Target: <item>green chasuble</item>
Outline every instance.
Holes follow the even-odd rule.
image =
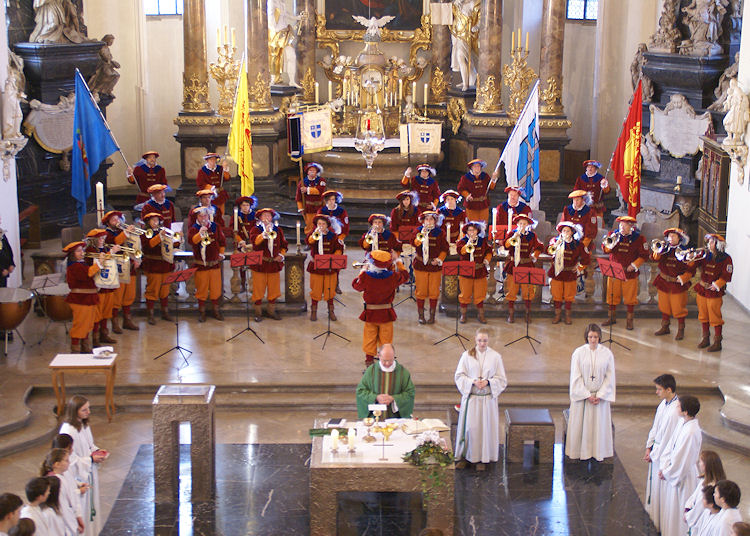
[[[378,362],[368,367],[358,385],[356,393],[358,416],[361,419],[372,415],[368,410],[368,405],[377,403],[376,398],[378,394],[389,394],[394,398],[401,418],[410,418],[413,410],[415,393],[415,387],[411,379],[409,371],[398,363],[392,373],[382,372]],[[392,406],[389,405],[386,415],[380,418],[392,418]]]

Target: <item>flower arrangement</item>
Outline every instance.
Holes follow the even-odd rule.
[[[428,431],[419,435],[417,439],[417,447],[404,455],[402,459],[418,467],[419,471],[424,502],[428,503],[434,498],[440,488],[447,486],[445,475],[446,467],[453,464],[454,460],[453,453],[447,448],[445,440],[440,438],[439,433],[435,431]]]

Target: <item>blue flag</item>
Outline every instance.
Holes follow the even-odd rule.
[[[87,201],[91,194],[90,178],[98,171],[101,162],[119,149],[102,115],[78,69],[76,69],[75,80],[75,93],[76,97],[74,115],[74,125],[72,151],[72,169],[71,196],[76,199],[78,218],[80,224],[86,211]]]
[[[534,118],[528,128],[526,136],[521,143],[519,151],[517,174],[518,183],[522,196],[527,203],[530,203],[535,196],[535,187],[539,180],[539,142],[536,127],[536,118]]]

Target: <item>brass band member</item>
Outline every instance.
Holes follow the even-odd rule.
[[[563,208],[562,220],[571,222],[581,226],[583,233],[582,242],[585,248],[592,253],[591,243],[596,239],[598,232],[598,225],[597,216],[591,208],[591,194],[583,190],[575,190],[567,196],[571,200],[571,204]]]
[[[143,258],[142,267],[146,277],[146,284],[145,295],[148,317],[147,321],[151,325],[155,325],[154,310],[156,302],[160,302],[161,316],[164,321],[173,321],[168,309],[168,298],[171,286],[163,284],[165,277],[174,270],[174,263],[168,261],[163,258],[162,241],[171,239],[162,228],[163,220],[160,214],[153,212],[146,215],[144,219],[145,228],[151,230],[152,234],[151,238],[146,237],[142,240]]]
[[[138,326],[133,321],[131,314],[131,307],[135,300],[136,294],[137,269],[141,263],[140,259],[131,256],[129,267],[129,281],[125,282],[121,278],[119,287],[115,292],[112,313],[112,332],[118,334],[123,333],[122,328],[129,330],[138,330]],[[136,249],[140,249],[140,239],[135,233],[135,225],[125,225],[120,211],[108,211],[101,220],[107,233],[106,244],[123,246],[129,240],[133,243]],[[119,322],[119,310],[123,311],[123,321],[121,329]]]
[[[170,228],[175,219],[174,204],[166,198],[166,192],[167,186],[163,184],[154,184],[147,189],[152,198],[141,207],[141,218],[150,213],[155,212],[160,214],[163,220],[163,226]]]
[[[196,180],[197,190],[202,190],[214,188],[216,195],[215,203],[223,215],[225,206],[229,196],[223,186],[224,182],[230,180],[230,175],[226,168],[226,161],[222,161],[220,165],[218,164],[219,156],[217,153],[208,153],[203,157],[205,164],[198,172]]]
[[[415,287],[419,324],[434,324],[441,284],[443,262],[448,254],[448,245],[445,233],[441,228],[442,218],[434,211],[425,211],[420,214],[419,218],[422,224],[418,229],[415,237],[412,242],[415,247],[414,267]],[[425,321],[424,307],[426,298],[429,298],[429,320]]]
[[[466,212],[462,207],[457,205],[463,200],[461,195],[454,190],[446,190],[440,197],[440,201],[443,205],[438,209],[438,213],[443,217],[443,223],[446,234],[446,239],[450,245],[455,245],[461,235],[461,228],[467,222]]]
[[[269,317],[275,320],[282,320],[276,309],[276,300],[281,296],[280,285],[280,272],[283,268],[285,255],[288,248],[288,244],[281,229],[276,223],[280,216],[271,208],[263,208],[256,212],[256,225],[252,230],[250,237],[250,243],[254,251],[259,251],[263,253],[262,264],[255,266],[251,266],[253,289],[252,298],[254,302],[255,314],[254,318],[256,322],[262,321],[262,301],[265,294],[268,301],[267,312]]]
[[[420,211],[431,210],[436,210],[441,193],[439,187],[435,178],[436,174],[436,170],[426,162],[417,166],[417,175],[412,177],[413,170],[410,166],[405,170],[404,175],[401,181],[402,186],[417,193],[418,197],[418,206]]]
[[[371,227],[359,240],[360,247],[367,252],[378,250],[389,252],[394,258],[400,255],[401,250],[401,246],[395,234],[386,228],[390,222],[389,218],[383,214],[373,214],[367,219]]]
[[[134,168],[128,166],[127,173],[127,179],[129,183],[137,185],[139,192],[136,198],[136,204],[147,202],[150,198],[149,188],[154,185],[159,184],[167,186],[167,182],[165,169],[156,163],[160,155],[157,151],[152,151],[145,152],[141,157],[143,162],[138,165]]]
[[[402,226],[407,227],[417,227],[419,223],[418,195],[415,191],[405,190],[395,196],[399,203],[391,212],[389,227],[398,240],[399,235],[399,231]]]
[[[497,170],[490,176],[482,170],[486,166],[486,162],[479,159],[475,159],[466,163],[469,171],[462,176],[458,184],[457,189],[464,198],[464,204],[467,214],[467,219],[473,221],[482,221],[487,222],[489,214],[489,190],[494,190],[498,176]]]
[[[302,214],[305,222],[305,234],[311,233],[313,229],[312,219],[323,206],[322,194],[326,189],[326,181],[322,176],[323,170],[323,166],[315,162],[310,162],[304,166],[304,171],[305,177],[298,184],[295,198],[298,208],[298,212]]]
[[[516,227],[512,235],[506,239],[504,246],[510,251],[510,255],[504,266],[506,299],[508,303],[508,323],[514,323],[515,319],[514,312],[519,286],[515,281],[513,273],[515,267],[533,268],[539,256],[545,248],[532,230],[537,223],[527,214],[518,214],[513,217],[513,223]],[[525,304],[525,319],[528,324],[531,320],[531,302],[534,298],[537,285],[525,284],[520,284],[521,296]]]
[[[582,243],[583,231],[579,224],[568,221],[561,221],[556,228],[559,233],[558,237],[552,239],[548,248],[548,252],[553,258],[552,265],[546,274],[551,278],[550,287],[555,309],[555,315],[552,323],[557,324],[561,321],[563,301],[565,305],[565,324],[572,325],[572,305],[576,295],[577,286],[576,282],[577,276],[583,273],[590,261],[590,255]]]
[[[649,250],[645,239],[636,228],[636,219],[630,216],[621,216],[616,219],[619,225],[619,230],[608,234],[605,238],[602,245],[603,251],[608,254],[611,261],[621,264],[625,270],[626,280],[622,281],[611,277],[607,277],[607,303],[609,307],[609,319],[601,324],[607,326],[616,323],[616,307],[622,299],[627,308],[626,330],[633,330],[634,308],[638,301],[637,297],[639,288],[638,280],[639,268],[648,258]]]
[[[409,276],[408,271],[400,260],[396,260],[396,271],[393,270],[393,256],[387,251],[375,250],[367,254],[367,264],[352,282],[352,287],[359,292],[363,292],[364,310],[358,318],[364,322],[362,348],[365,354],[365,362],[366,366],[373,364],[377,349],[385,344],[393,344],[393,323],[397,317],[392,303],[395,296],[396,289],[408,280]]]
[[[676,318],[678,322],[678,329],[675,340],[680,340],[684,339],[685,321],[688,313],[687,306],[687,292],[689,288],[689,283],[695,271],[684,261],[684,255],[689,238],[685,232],[678,228],[669,228],[663,233],[667,240],[652,241],[651,250],[651,256],[653,260],[658,262],[658,274],[653,283],[657,290],[658,298],[658,307],[662,314],[662,321],[661,328],[654,333],[655,336],[670,334],[670,317]]]
[[[598,172],[601,167],[601,163],[594,160],[585,160],[583,164],[585,171],[582,175],[577,178],[574,187],[575,190],[583,190],[590,193],[592,200],[592,209],[595,216],[603,217],[605,209],[604,200],[603,202],[604,195],[610,192],[611,188],[607,179]]]
[[[347,211],[341,204],[343,200],[343,196],[340,192],[333,190],[327,190],[322,195],[324,204],[321,208],[318,213],[337,219],[341,229],[338,238],[343,244],[349,233],[349,219]]]
[[[224,234],[216,222],[211,222],[208,208],[198,207],[192,210],[196,217],[196,222],[189,228],[187,239],[193,250],[193,267],[197,268],[195,275],[196,296],[199,306],[199,322],[206,322],[206,300],[210,298],[212,305],[212,316],[219,321],[223,321],[224,317],[219,307],[219,301],[222,295],[222,279],[221,275],[226,244]]]
[[[223,215],[223,209],[216,204],[215,205],[216,191],[210,188],[206,189],[200,190],[195,194],[199,202],[191,210],[188,219],[188,225],[191,226],[195,224],[197,220],[197,213],[195,209],[204,208],[208,211],[210,221],[215,223],[223,230],[225,223]]]
[[[496,225],[501,226],[507,226],[507,231],[509,234],[513,226],[513,217],[519,214],[525,214],[531,216],[532,212],[530,207],[520,199],[521,189],[516,186],[507,186],[504,190],[508,198],[497,206],[497,218]]]
[[[338,277],[338,270],[324,269],[315,269],[315,258],[319,255],[341,255],[343,251],[343,243],[339,239],[341,228],[336,219],[322,214],[313,216],[313,223],[315,230],[306,237],[310,250],[311,259],[308,263],[307,270],[310,275],[310,288],[311,306],[310,321],[317,321],[317,314],[318,302],[322,299],[327,302],[329,318],[333,321],[337,320],[334,310],[334,300]]]
[[[702,339],[697,348],[707,348],[709,352],[721,351],[723,318],[721,312],[721,308],[727,283],[731,281],[733,270],[732,258],[725,252],[726,244],[725,239],[719,234],[707,234],[705,238],[706,246],[705,256],[697,261],[697,265],[701,270],[701,276],[699,282],[694,286],[699,314],[699,320],[702,325]],[[714,327],[715,341],[709,347],[710,341],[709,325]],[[698,258],[704,253],[700,250],[696,250]]]
[[[478,312],[478,319],[481,324],[486,323],[485,313],[483,305],[487,290],[487,279],[493,253],[492,242],[485,237],[485,222],[477,221],[470,221],[463,226],[464,237],[458,241],[457,246],[461,261],[469,261],[474,263],[474,273],[472,277],[459,276],[459,285],[460,323],[466,323],[468,306],[473,300]]]
[[[254,196],[241,196],[235,200],[234,204],[236,212],[233,223],[234,235],[235,249],[241,252],[250,251],[250,233],[257,223],[255,209],[257,205],[257,198]],[[246,289],[246,269],[239,269],[242,290]]]
[[[112,312],[114,304],[115,288],[98,288],[99,299],[96,312],[97,313],[92,333],[93,346],[98,347],[101,343],[110,344],[115,344],[117,341],[109,336],[109,332],[107,326],[107,320],[112,319]],[[93,229],[87,233],[88,245],[85,249],[85,253],[90,254],[109,253],[116,254],[121,250],[119,245],[110,246],[106,244],[107,232],[103,229]],[[90,257],[86,259],[86,263],[89,267],[95,264],[94,259]],[[100,270],[95,270],[94,272],[106,270],[100,267]]]
[[[71,346],[71,353],[81,353],[88,354],[92,352],[92,347],[89,335],[94,328],[97,318],[97,306],[99,302],[99,296],[94,281],[94,275],[101,269],[97,261],[89,265],[84,261],[84,249],[86,242],[79,241],[70,243],[63,248],[63,252],[67,253],[66,281],[70,289],[70,293],[65,299],[72,309],[73,319],[70,330]],[[99,261],[103,260],[105,253],[101,253]]]

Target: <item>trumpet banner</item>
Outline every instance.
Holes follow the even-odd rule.
[[[442,123],[435,123],[417,122],[415,123],[403,124],[399,125],[401,154],[407,154],[411,153],[420,154],[439,154],[441,149]]]
[[[329,107],[325,106],[320,108],[307,111],[304,111],[302,115],[301,134],[303,153],[306,154],[330,150],[332,147],[332,133],[331,112]]]
[[[612,161],[612,167],[615,179],[619,185],[623,198],[628,208],[628,215],[634,217],[640,212],[641,159],[642,101],[642,88],[640,80],[631,100],[629,111],[620,134]]]

